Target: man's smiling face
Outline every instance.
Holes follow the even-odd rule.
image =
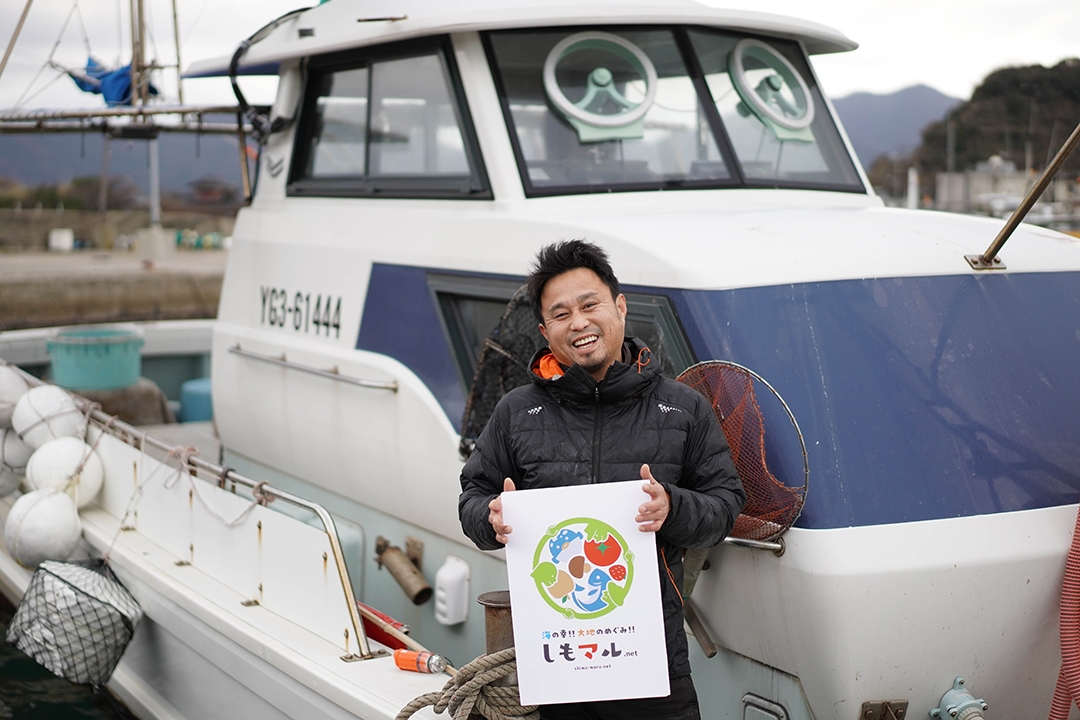
[[[622,293],[613,299],[610,289],[595,272],[586,268],[576,268],[551,278],[545,285],[541,297],[541,312],[543,319],[540,329],[556,359],[566,367],[577,363],[598,381],[603,378],[611,364],[620,359],[625,327],[626,303]]]

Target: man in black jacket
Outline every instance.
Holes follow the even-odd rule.
[[[730,531],[746,499],[726,441],[707,400],[695,390],[661,376],[648,348],[634,338],[624,338],[626,303],[603,249],[578,239],[542,248],[528,281],[530,299],[548,345],[532,359],[533,383],[513,390],[501,399],[462,471],[459,513],[464,531],[482,550],[494,550],[506,543],[512,529],[503,522],[500,492],[534,488],[612,482],[640,477],[650,499],[641,505],[635,519],[642,532],[656,532],[671,691],[668,697],[544,706],[540,712],[545,719],[649,718],[679,720],[699,717],[696,694],[691,679],[682,608],[682,548],[714,546]]]

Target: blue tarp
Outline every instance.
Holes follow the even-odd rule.
[[[108,106],[131,105],[131,65],[129,64],[115,70],[107,70],[93,58],[89,57],[85,70],[79,74],[69,72],[78,87],[85,92],[98,93],[102,94]],[[151,84],[148,90],[150,95],[154,96],[158,95],[158,90]]]

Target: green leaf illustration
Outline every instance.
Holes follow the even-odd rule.
[[[607,525],[598,521],[593,520],[586,525],[584,532],[586,539],[598,541],[603,541],[609,536],[609,529]]]

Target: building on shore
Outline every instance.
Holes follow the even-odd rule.
[[[1013,162],[996,155],[966,171],[941,173],[937,174],[935,209],[950,212],[982,214],[1003,217],[1013,212],[1039,177],[1037,173],[1018,169]],[[1059,174],[1047,189],[1026,220],[1038,224],[1080,226],[1080,179],[1071,175]]]

